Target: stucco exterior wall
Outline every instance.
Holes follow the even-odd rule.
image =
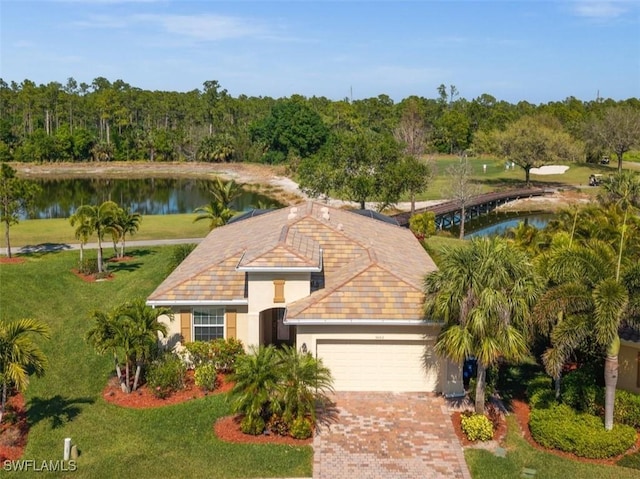
[[[640,387],[638,387],[638,355],[640,352],[640,344],[634,342],[622,341],[619,354],[619,364],[618,385],[618,389],[622,389],[634,393],[640,394]]]

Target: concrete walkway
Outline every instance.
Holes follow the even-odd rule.
[[[24,254],[50,252],[72,250],[80,250],[80,244],[54,243],[42,243],[42,244],[18,246],[12,246],[12,254]],[[149,240],[131,240],[126,242],[126,250],[128,251],[137,247],[173,245],[193,243],[198,245],[204,238],[185,238],[183,239]],[[109,240],[102,243],[103,250],[109,253],[113,251],[113,243]],[[98,243],[88,243],[83,246],[85,250],[98,248]],[[6,255],[6,248],[0,248],[0,255]]]
[[[337,393],[331,398],[337,403],[334,417],[325,424],[320,425],[319,431],[314,440],[314,456],[313,479],[357,478],[362,479],[471,479],[464,457],[462,448],[455,434],[445,400],[430,394],[353,393]]]

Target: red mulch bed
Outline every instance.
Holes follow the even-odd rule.
[[[22,456],[27,440],[29,429],[24,398],[22,394],[16,394],[9,397],[7,404],[7,408],[3,422],[0,426],[0,463],[6,460],[17,460]],[[7,414],[13,414],[14,412],[17,416],[16,420],[9,422],[7,419]]]
[[[226,381],[225,375],[218,375],[220,386],[211,392],[206,392],[195,386],[193,375],[193,370],[188,370],[185,382],[185,388],[179,391],[173,393],[168,397],[164,399],[155,397],[150,389],[145,385],[140,386],[137,390],[131,393],[126,393],[121,390],[117,377],[111,378],[103,392],[103,397],[106,401],[119,406],[138,409],[152,408],[181,403],[189,400],[203,397],[208,395],[225,393],[232,389],[233,383]]]
[[[114,275],[110,274],[106,277],[102,278],[98,280],[95,274],[85,274],[81,273],[76,269],[71,269],[72,273],[84,281],[87,282],[108,281],[113,280],[113,276]]]
[[[638,436],[635,444],[627,453],[614,457],[606,459],[592,459],[580,457],[570,453],[552,449],[545,448],[537,443],[532,437],[528,426],[530,410],[529,406],[525,401],[515,400],[512,403],[512,412],[515,416],[521,429],[522,434],[531,446],[539,450],[547,452],[569,459],[586,463],[610,465],[613,465],[623,457],[628,454],[637,452],[640,448],[640,435]]]
[[[26,258],[18,257],[10,257],[12,258],[4,257],[0,257],[0,264],[18,264],[26,262]]]
[[[295,446],[304,446],[313,443],[313,438],[303,439],[305,440],[298,439],[288,436],[282,436],[274,434],[266,435],[258,435],[256,436],[243,433],[240,428],[241,416],[227,416],[217,420],[214,426],[214,430],[217,437],[222,440],[227,442],[247,444],[279,444]]]
[[[462,430],[461,426],[461,422],[462,412],[454,412],[451,417],[452,423],[456,434],[460,442],[463,447],[471,446],[476,444],[480,441],[470,441],[466,436]],[[503,415],[496,431],[494,432],[494,436],[493,440],[500,442],[506,437],[507,428],[507,424],[505,419]]]

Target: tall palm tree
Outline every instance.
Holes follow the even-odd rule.
[[[425,315],[428,320],[444,321],[444,325],[434,346],[438,353],[460,363],[471,356],[477,359],[476,407],[478,413],[484,413],[486,368],[496,364],[501,358],[516,361],[524,359],[528,355],[527,338],[530,333],[530,312],[540,292],[540,282],[526,254],[511,247],[505,239],[497,238],[474,238],[468,246],[453,248],[443,248],[437,270],[427,275],[424,280],[425,304]]]
[[[111,226],[113,226],[114,239],[117,235],[117,239],[120,243],[120,250],[117,257],[123,257],[126,245],[126,234],[133,235],[139,230],[142,219],[142,215],[136,212],[131,212],[129,209],[119,208],[116,215],[112,218]]]
[[[21,319],[10,322],[0,321],[0,379],[2,383],[2,397],[0,407],[0,424],[5,411],[9,387],[13,387],[20,392],[24,392],[29,382],[29,374],[34,373],[38,376],[43,375],[47,364],[47,360],[42,351],[33,340],[33,335],[38,335],[44,338],[48,339],[50,335],[48,326],[40,321],[32,319]]]
[[[70,222],[71,226],[76,228],[74,234],[76,239],[80,241],[80,263],[83,263],[84,259],[84,245],[88,242],[89,238],[94,232],[94,227],[91,221],[91,218],[81,214],[80,215],[78,210],[70,217]],[[85,214],[86,210],[80,212]]]
[[[110,224],[113,217],[117,214],[118,206],[114,201],[104,201],[100,206],[88,205],[83,205],[77,208],[73,216],[84,217],[89,225],[97,235],[98,239],[98,272],[103,273],[103,267],[102,240],[106,232],[110,230]]]
[[[570,357],[588,338],[605,350],[605,428],[609,430],[613,428],[613,410],[618,371],[618,359],[620,340],[618,331],[627,309],[629,295],[625,285],[617,279],[617,253],[610,243],[592,239],[552,248],[544,260],[546,272],[550,286],[541,298],[534,311],[534,320],[545,329],[550,330],[551,347],[543,354],[543,362],[548,373],[557,380]]]

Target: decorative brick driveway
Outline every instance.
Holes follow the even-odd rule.
[[[332,398],[336,403],[336,415],[329,423],[321,425],[314,441],[314,456],[313,479],[341,479],[346,478],[369,479],[456,479],[471,479],[463,454],[462,448],[454,432],[444,399],[430,394],[358,393],[336,393]]]

